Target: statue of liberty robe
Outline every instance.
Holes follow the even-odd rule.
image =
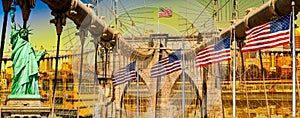
[[[16,30],[16,27],[14,22],[12,22],[12,30],[10,36],[13,51],[11,56],[13,69],[12,90],[11,94],[9,97],[16,96],[23,97],[19,95],[36,95],[40,97],[38,84],[39,74],[38,62],[45,54],[45,50],[40,50],[36,55],[32,46],[28,40],[23,39],[20,35],[21,32],[22,34],[22,30]],[[30,33],[28,31],[25,33]],[[28,34],[27,34],[27,38],[28,38]]]

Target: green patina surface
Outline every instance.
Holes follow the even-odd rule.
[[[13,98],[19,98],[17,99],[22,98],[31,98],[40,99],[43,97],[40,95],[10,95],[6,98],[10,99]]]
[[[32,46],[28,40],[28,36],[30,33],[28,29],[29,28],[20,28],[18,31],[16,28],[16,24],[14,20],[15,14],[15,9],[13,6],[11,11],[10,11],[12,30],[10,34],[10,38],[12,46],[13,51],[11,56],[12,60],[13,71],[12,90],[11,95],[8,96],[8,98],[41,98],[38,87],[39,72],[38,63],[41,58],[45,55],[45,50],[42,50],[36,53],[35,52]]]

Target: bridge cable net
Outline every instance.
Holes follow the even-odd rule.
[[[102,78],[110,78],[112,77],[111,73],[125,66],[131,62],[135,59],[139,60],[144,58],[148,58],[152,56],[157,53],[156,48],[163,48],[170,47],[169,50],[162,51],[163,55],[170,54],[170,51],[181,47],[171,47],[175,44],[181,40],[176,40],[174,44],[169,43],[163,47],[164,43],[161,43],[164,38],[159,37],[153,38],[154,40],[147,38],[141,40],[137,40],[142,33],[136,29],[137,26],[133,25],[136,22],[134,18],[132,14],[139,14],[138,12],[134,13],[129,13],[132,12],[128,7],[124,7],[127,4],[121,3],[123,7],[124,15],[124,17],[128,17],[121,20],[122,18],[117,20],[120,24],[117,23],[116,27],[118,27],[121,32],[122,28],[120,27],[124,27],[122,34],[124,34],[125,38],[121,38],[116,47],[111,51],[111,48],[104,43],[100,44],[98,52],[100,56],[99,55],[99,60],[104,60],[98,63],[103,66],[98,66],[103,69],[101,76],[105,76]],[[116,93],[116,96],[121,96],[115,99],[124,98],[120,100],[116,100],[111,103],[108,98],[106,102],[102,102],[102,108],[107,110],[103,113],[102,111],[102,115],[110,115],[115,116],[119,114],[121,115],[132,116],[137,109],[136,107],[132,106],[134,103],[134,97],[127,93],[123,96],[122,92],[127,92],[127,90],[136,92],[135,84],[119,85],[125,89],[120,91],[121,87],[116,89],[119,89],[119,93]],[[147,77],[141,77],[141,80],[140,80],[142,88],[146,91],[146,90],[151,91],[145,94],[152,94],[155,89],[151,88],[149,89],[148,83],[147,81]],[[147,104],[153,107],[153,101],[162,99],[158,97],[157,99],[153,100],[149,98],[145,98],[147,102],[146,101],[145,107]],[[154,111],[161,111],[161,109],[157,109],[159,105],[155,102],[155,106]],[[118,63],[122,63],[115,59],[111,59],[109,58],[123,58],[119,60],[120,61],[124,61],[123,64],[115,64]],[[211,78],[220,78],[220,76],[214,76],[217,74],[212,74]],[[180,105],[177,103],[181,100],[177,100],[177,102],[170,103],[168,104],[173,104]],[[213,39],[209,35],[206,37],[206,40]],[[146,62],[140,62],[144,65],[150,65]],[[122,100],[125,100],[124,105],[120,104]],[[201,80],[198,80],[199,84],[197,85],[201,86]],[[155,57],[157,58],[151,60],[156,60],[157,63],[159,57]],[[181,83],[177,81],[181,81],[178,78],[176,81],[175,83]],[[113,84],[106,80],[106,84]],[[217,70],[221,67],[217,66],[217,68],[212,70]],[[129,22],[122,24],[121,23],[125,21],[129,21]],[[172,89],[178,89],[178,87],[172,87]],[[178,95],[173,92],[172,91],[173,96]],[[138,49],[148,47],[149,49]],[[116,55],[120,55],[124,57],[113,56]],[[111,87],[107,87],[105,90],[108,88],[109,92]],[[128,112],[118,112],[124,110]],[[149,42],[144,44],[140,42]],[[104,7],[109,8],[106,4]],[[110,9],[108,11],[113,14]],[[172,115],[180,113],[180,112],[172,114]],[[150,11],[149,14],[154,13]],[[109,70],[110,67],[114,68]],[[123,25],[127,23],[127,26]],[[129,31],[131,33],[125,33]],[[156,61],[152,61],[152,64]],[[193,88],[192,91],[196,91]],[[154,93],[156,95],[157,90]],[[144,108],[139,110],[145,110]],[[158,113],[154,115],[160,115]],[[110,50],[105,50],[108,48]],[[118,51],[113,51],[116,49]],[[146,50],[142,52],[141,50]],[[161,53],[159,51],[158,55]],[[110,59],[109,61],[105,59]],[[161,81],[166,81],[165,79]],[[157,84],[159,82],[156,82],[156,86]],[[190,88],[186,88],[186,90],[188,89]],[[115,16],[116,14],[112,15]],[[132,29],[132,31],[129,30]],[[149,66],[148,69],[149,72]],[[185,44],[188,45],[190,44]]]
[[[157,78],[150,78],[149,72],[151,67],[161,59],[159,58],[167,57],[167,55],[176,50],[183,47],[177,43],[185,43],[186,59],[190,60],[185,60],[186,66],[185,70],[187,75],[186,85],[185,87],[186,93],[185,106],[187,110],[184,111],[191,116],[200,116],[199,112],[200,110],[200,99],[202,99],[199,91],[202,85],[202,80],[200,79],[194,64],[195,55],[190,47],[195,44],[197,40],[192,39],[188,41],[182,36],[180,35],[180,27],[190,24],[194,16],[189,17],[192,19],[182,20],[187,14],[176,11],[176,9],[180,9],[176,5],[163,3],[159,3],[160,5],[152,1],[131,1],[119,1],[118,3],[119,13],[116,14],[113,9],[112,9],[106,5],[103,7],[107,8],[108,12],[114,16],[118,16],[117,18],[118,24],[112,24],[116,22],[108,22],[115,26],[115,29],[121,33],[122,37],[120,36],[119,41],[113,52],[117,53],[114,60],[117,63],[121,63],[113,67],[113,72],[117,71],[131,62],[137,60],[137,66],[141,66],[141,70],[139,82],[141,94],[140,95],[140,108],[136,107],[137,91],[136,86],[137,80],[132,80],[131,82],[116,86],[116,100],[118,115],[125,117],[134,117],[139,108],[140,116],[163,116],[165,112],[173,111],[167,116],[174,117],[182,115],[181,107],[182,97],[181,86],[181,71],[176,72],[173,74],[163,77],[158,80]],[[172,8],[175,15],[173,19],[180,21],[169,25],[166,21],[171,20],[166,18],[158,19],[158,8],[166,6]],[[194,2],[189,4],[197,3],[194,7],[203,9],[199,3]],[[185,1],[173,1],[177,4],[185,4]],[[165,109],[163,106],[171,106]],[[174,39],[171,37],[179,37]],[[210,37],[208,34],[206,38]]]
[[[62,39],[63,49],[59,57],[59,62],[58,75],[56,84],[56,88],[54,104],[54,112],[56,117],[97,117],[101,107],[100,101],[100,97],[104,94],[103,90],[99,84],[95,67],[96,48],[93,40],[94,40],[88,32],[83,32],[79,30],[68,20],[66,27],[62,34]],[[49,74],[46,75],[42,74],[41,79],[42,86],[41,95],[43,96],[44,104],[48,105],[52,103],[51,97],[52,93],[50,89],[53,84],[54,76],[53,72],[49,70]],[[52,65],[51,64],[55,59],[46,56],[47,59],[41,60],[41,68],[49,68],[46,66],[42,66],[46,64]],[[51,53],[51,50],[48,52]],[[83,41],[84,43],[80,42]]]

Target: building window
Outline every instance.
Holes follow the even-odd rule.
[[[43,91],[48,91],[49,89],[49,80],[43,80]]]
[[[56,80],[56,89],[57,91],[63,91],[63,82],[62,82],[62,79],[58,79]],[[54,81],[54,80],[53,81]],[[54,83],[54,82],[53,82]]]
[[[61,97],[56,97],[55,100],[55,104],[63,104],[63,98]]]
[[[66,90],[69,91],[73,91],[74,87],[74,80],[72,79],[67,79],[66,82]]]

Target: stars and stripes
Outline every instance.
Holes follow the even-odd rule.
[[[208,46],[199,51],[199,52],[196,57],[196,65],[199,66],[205,66],[209,64],[215,63],[227,60],[231,60],[230,49],[231,40],[230,42],[230,36],[228,36],[223,38],[216,43]]]
[[[158,63],[154,64],[150,71],[150,74],[152,78],[159,77],[172,73],[176,71],[181,70],[181,49],[180,49],[178,50],[177,50],[169,55],[169,56],[164,58],[160,60],[159,61]]]
[[[160,18],[165,17],[172,17],[172,9],[170,8],[160,8],[158,14],[159,19]]]
[[[242,51],[243,52],[247,52],[252,51],[265,49],[269,48],[273,48],[282,45],[289,44],[290,42],[290,15],[284,15],[286,16],[282,16],[279,18],[263,24],[257,26],[250,29],[251,30],[246,31],[246,34],[248,42],[243,46]]]
[[[116,86],[122,84],[131,80],[137,79],[136,78],[136,61],[133,62],[129,64],[125,67],[120,69],[114,73],[113,72],[113,76],[112,81],[114,86]]]

